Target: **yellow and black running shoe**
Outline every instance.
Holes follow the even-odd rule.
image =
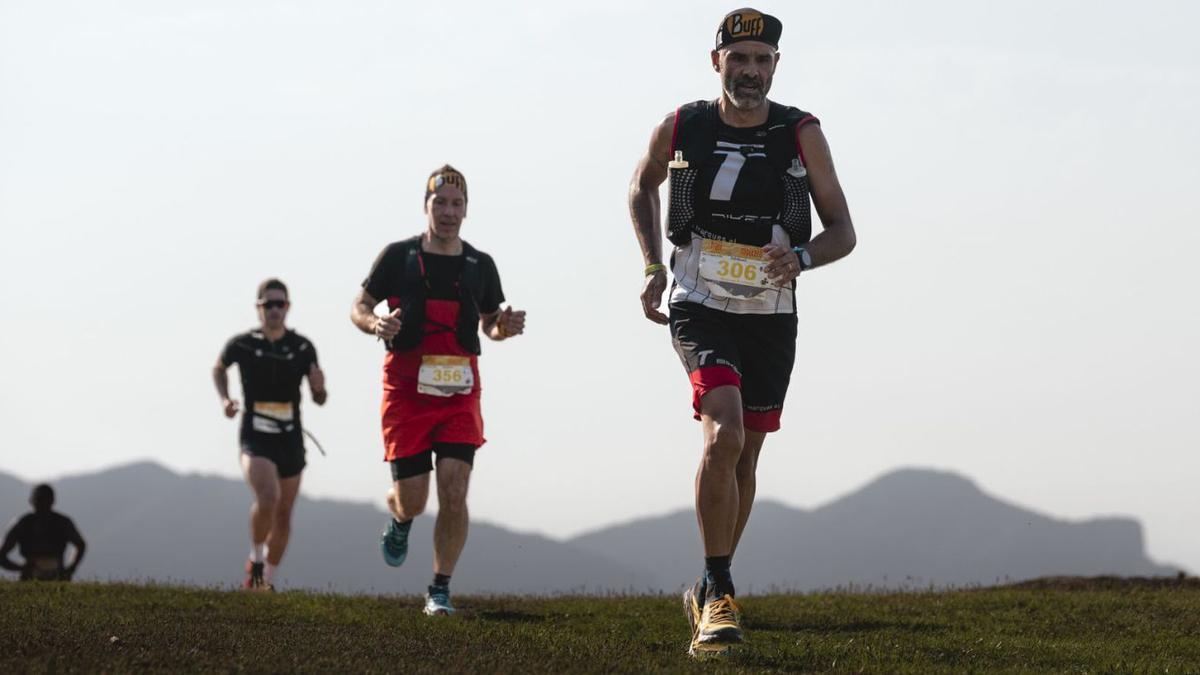
[[[744,642],[744,635],[740,625],[741,610],[731,595],[725,595],[719,598],[707,600],[701,613],[701,617],[689,653],[694,654],[706,652],[723,652]]]

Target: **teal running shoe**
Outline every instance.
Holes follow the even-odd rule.
[[[447,616],[453,614],[455,610],[450,601],[449,588],[434,586],[429,586],[424,609],[424,614],[428,616]]]
[[[389,566],[398,567],[402,565],[406,559],[408,548],[408,538],[411,527],[412,521],[398,525],[395,519],[391,519],[385,531],[381,534],[380,547],[384,560]]]

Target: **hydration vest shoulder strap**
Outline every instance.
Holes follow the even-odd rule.
[[[469,297],[472,303],[478,307],[482,293],[482,274],[480,268],[480,256],[478,251],[467,242],[462,241],[464,261],[459,283],[464,295]]]
[[[427,294],[419,257],[420,247],[420,236],[404,240],[405,248],[401,289],[399,295],[399,303],[404,317],[400,332],[392,341],[392,348],[401,351],[413,348],[419,344],[422,337],[425,314],[424,302]]]
[[[771,102],[767,124],[766,153],[769,161],[778,173],[788,169],[795,159],[801,159],[797,136],[797,123],[811,115],[799,109]]]
[[[420,250],[419,238],[413,244],[407,248],[405,255],[403,280],[407,292],[414,286],[424,289],[424,279],[421,266],[421,262],[419,258]]]
[[[683,151],[683,158],[697,168],[702,164],[710,160],[716,144],[716,134],[719,120],[716,101],[699,100],[681,106],[677,109],[671,147],[671,157],[677,151]]]
[[[470,353],[478,354],[482,351],[478,334],[480,315],[480,304],[482,297],[482,289],[481,254],[467,242],[463,240],[463,266],[459,281],[460,304],[457,337],[460,345]]]

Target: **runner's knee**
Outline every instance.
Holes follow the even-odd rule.
[[[279,503],[274,510],[274,522],[272,527],[276,530],[283,529],[285,530],[290,528],[290,522],[292,514],[292,508]]]
[[[705,442],[705,464],[713,464],[732,469],[739,461],[742,451],[745,435],[742,425],[736,421],[722,422],[713,422],[707,430]]]
[[[411,520],[422,514],[425,509],[425,505],[417,502],[412,502],[406,503],[398,500],[395,504],[395,511],[394,515],[398,516],[401,521],[406,521]]]
[[[737,466],[737,476],[740,481],[753,480],[757,469],[757,464],[765,438],[765,433],[746,429],[743,450]]]
[[[461,493],[447,494],[445,499],[439,499],[439,509],[449,515],[458,515],[467,513],[467,504],[465,491]]]
[[[397,499],[396,502],[397,509],[403,520],[410,520],[422,514],[425,510],[425,505],[424,500],[419,500],[418,499]]]
[[[271,489],[264,489],[257,492],[255,500],[259,512],[271,513],[274,514],[279,504],[279,495],[277,490]]]
[[[394,510],[401,520],[410,520],[422,514],[425,510],[427,498],[427,492],[419,490],[406,490],[399,493],[393,488],[389,493],[389,500]]]
[[[439,484],[439,509],[456,513],[465,511],[468,490],[466,481],[449,481],[444,484]]]

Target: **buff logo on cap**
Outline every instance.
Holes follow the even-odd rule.
[[[465,177],[459,171],[448,165],[446,165],[432,173],[429,177],[427,182],[425,200],[438,189],[445,185],[450,185],[456,187],[462,191],[465,199],[467,194],[467,188]]]
[[[736,42],[749,41],[758,41],[769,45],[773,48],[778,48],[778,42],[782,32],[782,23],[776,18],[753,9],[747,8],[733,11],[724,18],[717,32],[715,48],[719,50]]]
[[[732,39],[747,37],[756,37],[762,34],[765,27],[761,13],[748,11],[731,14],[725,19],[725,30]]]

